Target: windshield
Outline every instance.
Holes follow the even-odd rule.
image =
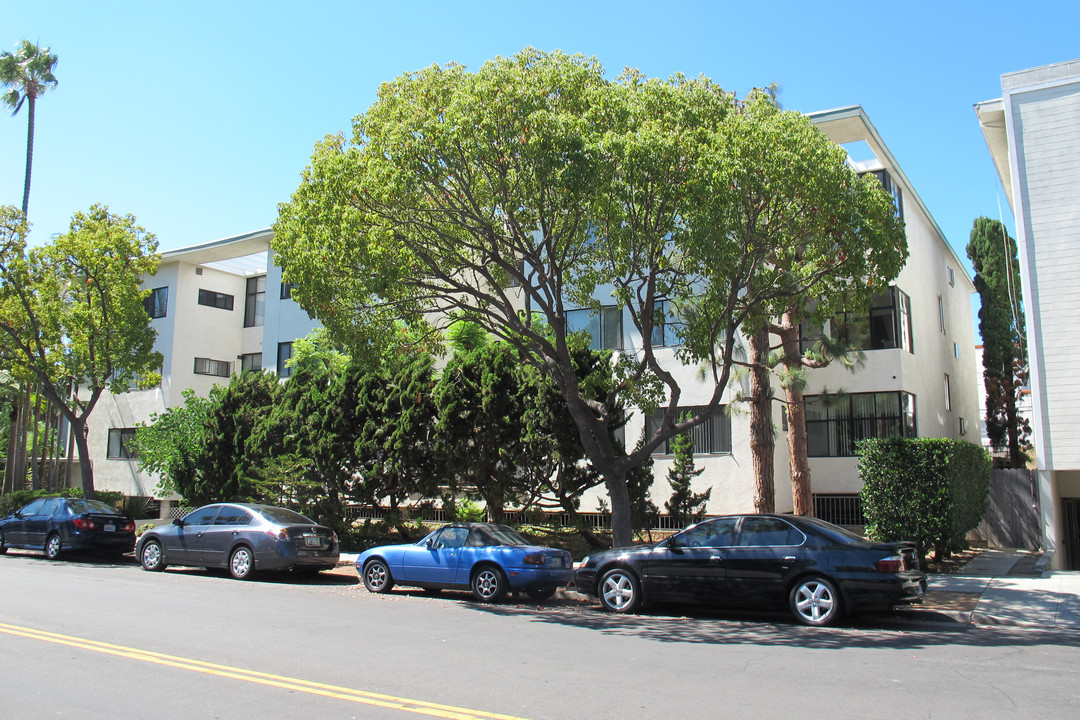
[[[280,524],[317,524],[308,518],[296,512],[284,508],[272,507],[260,507],[254,509],[262,516],[267,519]]]
[[[69,507],[74,514],[91,513],[99,513],[117,515],[118,511],[113,507],[101,501],[93,500],[73,499],[68,501]]]

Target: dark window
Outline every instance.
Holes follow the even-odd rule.
[[[262,353],[250,353],[242,355],[241,364],[241,371],[261,371],[262,367]]]
[[[777,518],[759,517],[744,517],[740,531],[738,545],[759,547],[768,546],[797,546],[803,543],[805,536],[797,529],[788,523]]]
[[[855,442],[870,438],[917,437],[914,395],[904,392],[884,392],[807,396],[805,400],[808,454],[813,457],[846,457],[855,455]]]
[[[242,508],[230,507],[226,506],[221,509],[214,521],[213,525],[226,525],[239,526],[251,524],[252,519],[251,514]]]
[[[707,521],[698,524],[677,535],[678,542],[689,547],[721,547],[732,546],[737,518],[720,518],[715,520]]]
[[[296,286],[292,283],[281,282],[280,299],[291,299],[293,288]]]
[[[61,509],[61,501],[57,498],[51,498],[42,507],[40,511],[35,514],[42,516],[51,516],[57,513],[58,510]]]
[[[437,549],[442,548],[452,549],[464,547],[469,534],[469,529],[462,527],[450,527],[442,530],[439,534],[432,542],[432,546]]]
[[[114,428],[109,430],[107,454],[107,458],[120,459],[133,459],[137,457],[135,449],[130,444],[134,439],[136,430],[133,428]]]
[[[869,312],[843,312],[829,320],[827,330],[805,322],[801,329],[804,349],[818,339],[825,330],[835,339],[857,349],[866,350],[901,348],[913,353],[910,297],[896,287],[890,287],[888,291],[871,297]]]
[[[870,174],[876,177],[879,181],[884,189],[893,196],[893,201],[896,208],[897,216],[902,222],[904,218],[903,207],[902,191],[898,184],[894,181],[886,170],[881,170],[871,171],[864,174]]]
[[[185,525],[203,526],[212,524],[215,516],[221,508],[220,506],[210,506],[195,510],[184,517],[183,521]]]
[[[651,340],[652,347],[672,346],[678,345],[680,341],[676,331],[682,324],[673,304],[669,301],[660,301],[656,303],[655,317]]]
[[[693,453],[700,454],[730,453],[732,448],[731,421],[725,406],[721,404],[707,420],[693,428],[689,431],[693,444]],[[659,411],[646,419],[646,435],[650,438],[663,418],[663,411]],[[681,418],[687,413],[694,415],[698,414],[705,406],[691,406],[689,407],[680,407],[677,412],[677,417]],[[657,454],[671,454],[670,439],[664,442],[663,452]]]
[[[231,373],[231,362],[196,357],[194,364],[194,374],[209,375],[220,377],[229,377]]]
[[[201,289],[200,288],[198,296],[198,304],[202,305],[232,311],[234,306],[234,299],[232,295]]]
[[[18,512],[24,516],[31,516],[37,514],[38,510],[43,506],[46,501],[45,499],[40,499],[34,501],[23,507]]]
[[[291,368],[287,365],[287,361],[291,359],[293,344],[292,342],[284,342],[278,344],[277,362],[277,375],[282,378],[287,378],[291,376]]]
[[[144,300],[145,307],[148,314],[151,319],[162,318],[166,317],[167,313],[168,295],[168,286],[152,289],[149,294]]]
[[[245,308],[244,327],[255,327],[264,325],[266,286],[266,276],[247,278]]]
[[[596,350],[605,349],[620,349],[622,345],[622,312],[619,306],[605,306],[595,311],[587,308],[567,311],[566,316],[567,333],[583,331],[590,336],[590,349]]]

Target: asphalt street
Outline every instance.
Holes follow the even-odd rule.
[[[810,711],[841,718],[865,718],[899,714],[917,718],[1075,717],[1080,707],[1080,637],[1075,631],[898,623],[885,616],[865,616],[837,629],[812,629],[794,625],[787,617],[659,610],[638,616],[612,616],[584,602],[477,604],[464,594],[396,591],[385,597],[368,594],[348,569],[313,579],[284,575],[238,583],[219,573],[184,569],[148,574],[135,565],[86,558],[51,563],[35,555],[12,552],[0,558],[0,717],[9,718],[337,718],[559,718],[786,717]]]

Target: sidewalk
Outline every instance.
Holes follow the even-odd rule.
[[[931,574],[928,579],[928,592],[923,606],[904,611],[911,616],[933,613],[943,614],[955,621],[980,625],[1000,625],[1080,630],[1080,572],[1043,572],[1030,553],[996,550],[987,550],[972,559],[958,574]]]

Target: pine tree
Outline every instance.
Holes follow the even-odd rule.
[[[711,488],[702,493],[694,493],[692,489],[693,480],[704,471],[695,467],[693,456],[693,441],[687,432],[673,436],[669,442],[674,461],[668,472],[668,479],[673,491],[671,498],[664,505],[675,524],[687,524],[699,521],[704,515],[705,506],[711,495]]]

